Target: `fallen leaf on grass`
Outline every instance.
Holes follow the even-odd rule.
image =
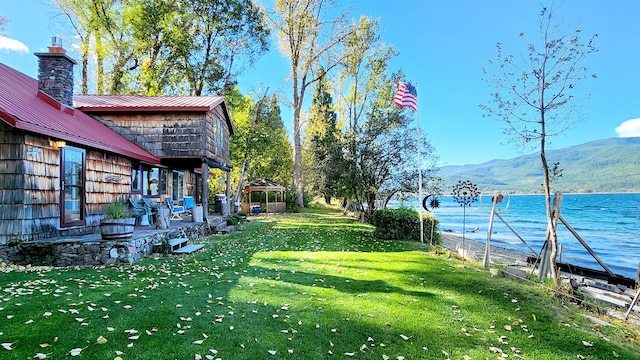
[[[13,350],[11,346],[15,343],[3,343],[1,344],[0,344],[5,350],[9,350],[9,351]]]
[[[83,349],[81,348],[75,348],[71,350],[70,349],[69,354],[73,357],[75,357],[80,355]]]
[[[271,355],[276,355],[277,351],[273,350],[269,350],[268,353]]]
[[[101,336],[99,336],[96,341],[99,344],[103,344],[107,342],[108,341],[105,337]]]
[[[400,334],[400,336],[404,341],[405,339],[405,341],[409,339],[410,338],[402,334]]]
[[[504,329],[508,331],[512,331],[512,329],[511,325],[504,325]]]
[[[193,344],[200,345],[205,341],[203,340],[197,340],[193,342]]]
[[[593,344],[586,341],[582,341],[582,344],[586,347],[593,347]]]
[[[355,353],[351,353],[347,352],[346,351],[345,356],[352,357],[356,354]]]

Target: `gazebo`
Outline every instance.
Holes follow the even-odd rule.
[[[286,196],[285,194],[286,188],[279,184],[261,177],[261,178],[253,181],[243,188],[244,200],[241,205],[241,209],[250,214],[263,213],[284,213],[286,210]],[[252,194],[257,192],[265,195],[259,196],[259,200],[252,202]],[[270,193],[272,197],[270,201]]]

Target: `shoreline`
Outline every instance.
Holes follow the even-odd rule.
[[[466,258],[476,261],[483,261],[485,249],[485,242],[481,242],[476,240],[464,238],[460,236],[441,231],[440,234],[441,242],[440,246],[455,252],[458,253],[458,250],[462,248],[464,241],[464,248],[466,251]],[[527,265],[527,259],[528,253],[521,252],[516,250],[506,248],[492,244],[490,247],[490,263],[498,265]]]

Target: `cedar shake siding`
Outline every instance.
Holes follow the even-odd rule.
[[[149,152],[163,159],[172,158],[214,158],[222,162],[228,163],[230,158],[229,151],[229,128],[218,108],[208,112],[176,112],[154,113],[103,113],[94,117],[124,137],[139,145]]]
[[[95,232],[102,216],[102,206],[115,201],[125,201],[129,195],[131,186],[131,159],[93,149],[86,149],[85,195],[84,224],[66,227],[61,227],[60,200],[61,202],[60,157],[61,151],[52,147],[47,137],[16,131],[0,122],[0,186],[2,190],[0,197],[2,208],[0,212],[0,245],[14,242],[38,240],[61,235],[73,235]]]

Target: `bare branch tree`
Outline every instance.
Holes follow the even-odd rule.
[[[573,94],[577,92],[580,81],[596,75],[589,75],[589,69],[583,65],[586,56],[597,51],[594,42],[598,35],[593,35],[586,44],[581,41],[582,30],[577,27],[571,30],[562,26],[561,21],[556,21],[555,9],[544,7],[539,15],[538,39],[534,41],[528,40],[524,33],[519,33],[526,49],[519,57],[503,55],[502,44],[497,42],[497,54],[495,60],[489,59],[490,69],[483,68],[485,80],[492,88],[490,101],[480,106],[487,116],[506,123],[505,134],[511,137],[510,141],[524,148],[539,146],[543,178],[543,186],[548,224],[550,230],[551,260],[551,276],[557,284],[558,278],[556,270],[557,236],[551,206],[551,182],[557,175],[558,163],[554,164],[554,170],[550,169],[546,155],[546,149],[550,137],[563,133],[580,119],[578,109],[580,104],[590,97],[590,93],[579,99]]]

